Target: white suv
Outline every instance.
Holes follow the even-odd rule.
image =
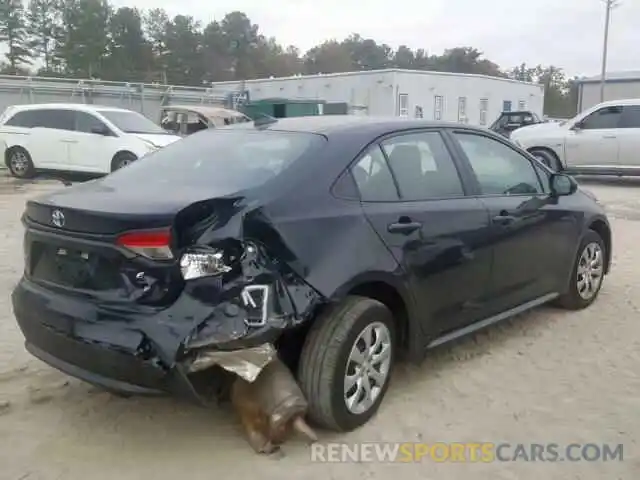
[[[628,175],[640,175],[640,99],[630,99],[604,102],[581,113],[572,119],[559,123],[544,123],[520,128],[514,131],[510,137],[513,142],[530,152],[555,170],[566,170],[571,173],[581,174]]]
[[[9,106],[0,117],[0,143],[5,142],[5,163],[13,176],[23,178],[31,177],[39,170],[50,170],[107,174],[155,150],[182,138],[169,133],[141,114],[130,110],[112,107],[82,104],[33,104]]]

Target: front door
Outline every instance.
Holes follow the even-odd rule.
[[[423,317],[425,333],[431,338],[483,317],[483,313],[479,308],[479,300],[484,296],[490,273],[491,251],[486,245],[489,226],[488,211],[478,199],[466,197],[457,169],[438,130],[392,136],[370,148],[352,170],[361,194],[363,209],[377,231],[403,269]]]
[[[493,257],[490,287],[486,301],[495,314],[551,293],[561,291],[563,285],[559,279],[564,278],[561,272],[568,272],[574,259],[570,246],[578,243],[575,218],[554,198],[549,195],[549,172],[505,142],[477,132],[457,131],[453,135],[470,170],[471,175],[477,180],[477,197],[488,209],[492,226],[491,243],[493,251]]]
[[[585,117],[574,129],[567,131],[565,142],[565,151],[567,167],[586,168],[612,166],[618,163],[619,142],[618,135],[618,128],[622,114],[622,107],[615,106],[601,108]]]
[[[111,171],[111,163],[120,143],[118,138],[102,120],[87,112],[75,111],[74,131],[67,134],[65,138],[69,141],[69,159],[67,168],[70,170],[97,173],[107,173]]]

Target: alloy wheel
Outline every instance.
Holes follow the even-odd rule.
[[[348,358],[344,381],[344,400],[348,410],[353,414],[358,415],[365,413],[373,406],[381,393],[389,377],[393,345],[391,339],[391,334],[387,326],[380,322],[373,322],[362,331],[354,343]]]
[[[24,176],[27,172],[29,168],[29,161],[25,153],[19,150],[15,150],[11,155],[10,159],[10,163],[11,169],[15,175],[20,176]]]
[[[579,295],[585,300],[590,300],[598,291],[602,283],[604,270],[604,257],[602,247],[596,242],[591,242],[585,246],[578,261],[577,270],[577,290]]]

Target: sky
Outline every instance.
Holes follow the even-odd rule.
[[[439,54],[446,48],[458,46],[473,46],[484,52],[486,57],[506,69],[521,63],[553,65],[563,68],[568,75],[599,75],[601,66],[605,5],[603,0],[332,0],[234,0],[230,2],[194,0],[111,0],[115,6],[133,6],[143,9],[162,7],[171,15],[180,14],[190,15],[204,23],[220,19],[231,10],[244,11],[253,22],[258,24],[263,34],[276,37],[281,44],[295,45],[304,51],[325,40],[333,38],[340,40],[354,32],[394,47],[405,44],[413,48],[423,48],[430,53]],[[620,5],[612,11],[609,47],[608,71],[640,70],[640,0],[618,0]]]

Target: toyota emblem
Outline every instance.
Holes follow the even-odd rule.
[[[65,224],[65,217],[63,213],[59,210],[54,210],[52,213],[52,217],[51,217],[53,225],[60,228],[64,226]]]

